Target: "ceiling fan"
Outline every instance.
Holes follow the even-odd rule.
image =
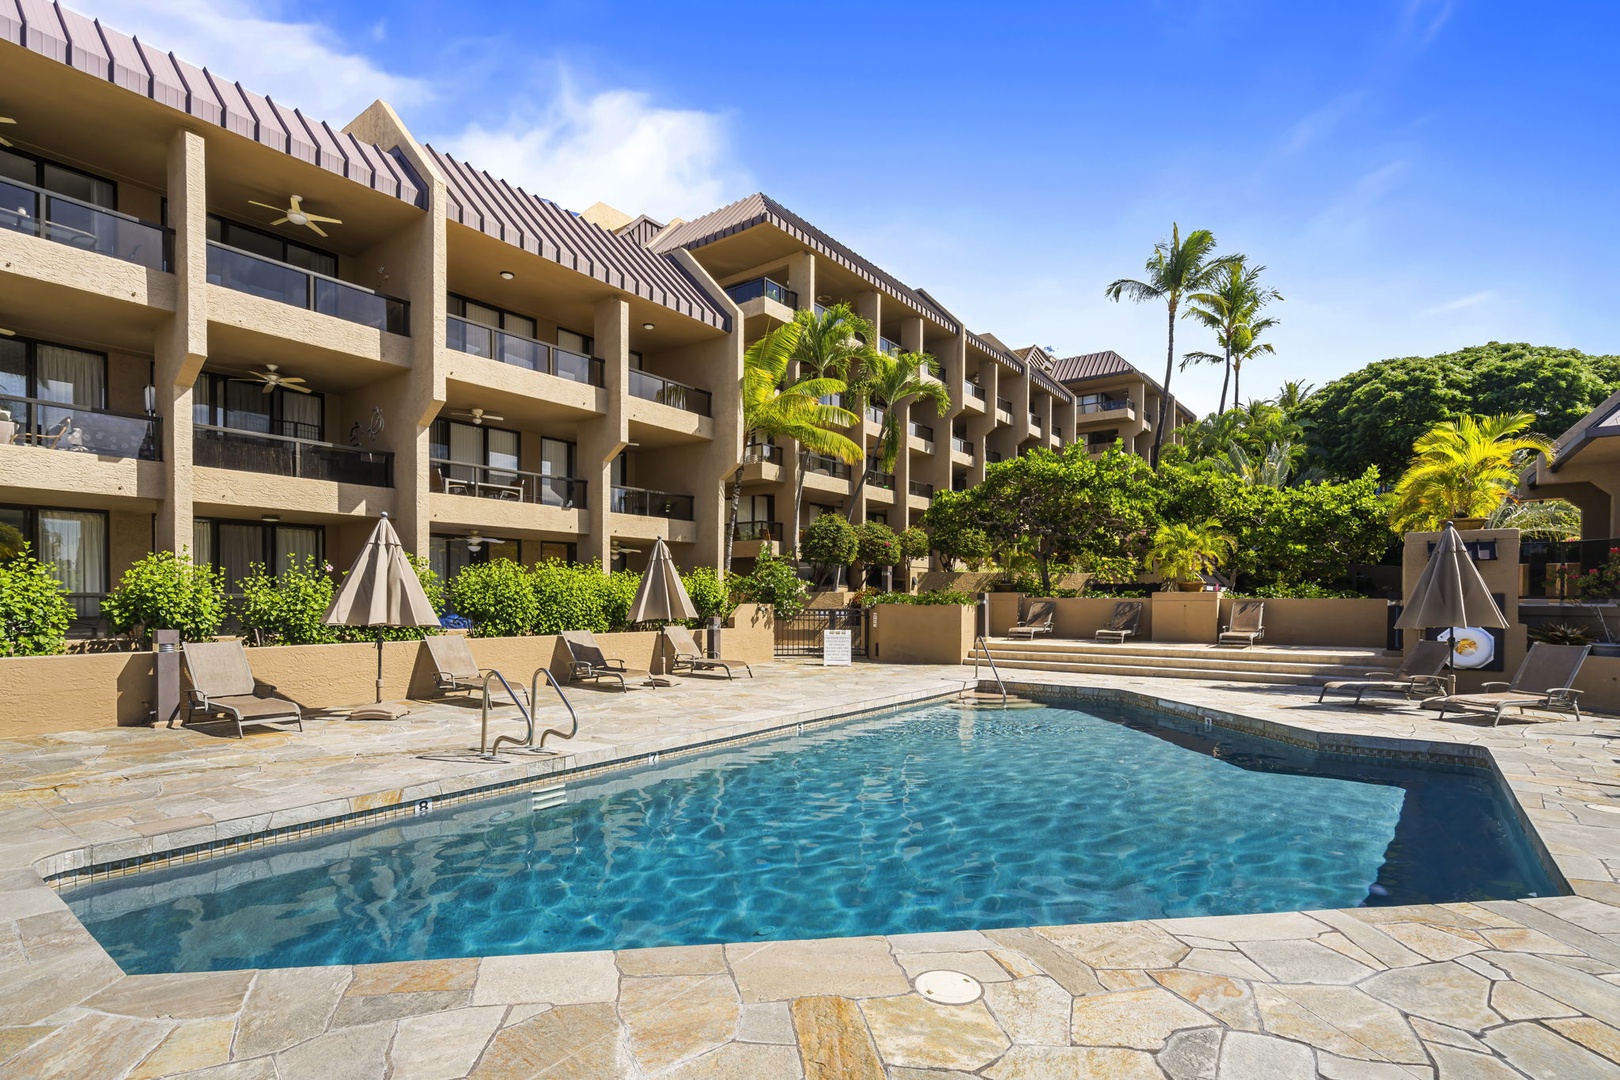
[[[275,225],[286,223],[309,228],[319,236],[327,237],[327,232],[320,228],[317,222],[339,225],[344,223],[339,219],[309,213],[302,208],[302,196],[294,194],[289,197],[289,206],[285,208],[279,207],[254,200],[249,200],[249,204],[280,212],[284,215],[268,224]]]
[[[18,122],[14,119],[9,117],[0,117],[0,124],[14,125]],[[9,147],[13,144],[7,139],[0,137],[0,147]]]
[[[619,540],[615,539],[611,541],[610,550],[610,555],[615,559],[627,554],[640,554],[642,549],[621,546]]]
[[[475,530],[465,539],[469,552],[478,552],[485,544],[494,545],[503,545],[510,542],[502,538],[485,537]]]
[[[313,392],[302,384],[307,381],[303,378],[284,375],[279,372],[278,365],[266,363],[264,371],[249,371],[247,375],[264,383],[262,393],[269,393],[278,388],[285,389],[307,394]],[[249,378],[239,381],[251,381]]]
[[[475,426],[481,426],[485,420],[500,422],[505,421],[503,416],[487,412],[481,408],[473,408],[469,410],[455,412],[451,415],[470,419]]]
[[[16,332],[8,328],[0,327],[0,336],[9,337],[15,336]]]

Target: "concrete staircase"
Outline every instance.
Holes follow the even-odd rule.
[[[989,642],[990,654],[1000,670],[1028,670],[1291,685],[1318,685],[1334,679],[1357,678],[1368,672],[1393,673],[1399,665],[1401,656],[1381,650],[1349,647],[1254,646],[1249,648],[1217,647],[1209,645],[1143,642],[1118,645],[1047,638],[1032,641],[996,639]],[[974,662],[971,653],[965,662]]]

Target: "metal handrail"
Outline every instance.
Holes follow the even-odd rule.
[[[497,760],[494,756],[503,742],[529,747],[533,747],[534,733],[534,722],[530,707],[526,706],[501,673],[495,669],[490,669],[483,679],[481,730],[479,756],[487,760]],[[520,711],[526,723],[527,733],[523,740],[512,736],[497,736],[492,745],[488,738],[488,724],[491,701],[490,685],[492,680],[498,680]]]
[[[547,728],[540,733],[538,746],[533,743],[533,725],[531,720],[530,729],[531,735],[528,749],[534,753],[544,752],[544,743],[548,735],[555,734],[566,740],[571,739],[577,735],[579,724],[577,713],[567,698],[561,685],[547,667],[542,666],[536,670],[531,683],[530,694],[531,707],[538,698],[538,686],[542,674],[555,691],[570,716],[571,724],[566,734],[561,728]]]
[[[985,660],[988,664],[994,676],[1001,693],[1003,707],[1007,705],[1008,696],[1007,689],[990,653],[986,638],[981,634],[976,637],[974,654],[975,666],[975,683],[978,683],[979,663],[979,651],[982,647]]]

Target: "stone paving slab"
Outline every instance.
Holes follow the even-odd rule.
[[[1303,690],[1042,673],[1019,686],[1136,694],[1262,725],[1293,740],[1380,753],[1403,747],[1498,768],[1574,894],[1528,900],[858,938],[179,975],[123,976],[40,877],[86,865],[517,781],[951,692],[971,676],[962,668],[769,665],[751,682],[615,694],[580,693],[582,737],[553,756],[474,760],[478,713],[455,705],[422,705],[397,725],[314,721],[305,734],[253,733],[240,742],[193,731],[128,729],[9,740],[0,745],[0,1074],[8,1077],[390,1077],[399,1080],[511,1077],[850,1080],[1117,1077],[1225,1080],[1620,1076],[1620,817],[1586,807],[1618,803],[1620,722],[1603,718],[1532,725],[1439,722],[1415,709],[1318,706]],[[985,986],[979,1001],[938,1006],[913,991],[912,978],[936,965],[967,971]]]

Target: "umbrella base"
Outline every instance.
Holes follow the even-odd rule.
[[[399,719],[409,714],[411,710],[402,704],[375,704],[359,706],[350,711],[348,719],[353,720],[381,720],[390,721]]]

